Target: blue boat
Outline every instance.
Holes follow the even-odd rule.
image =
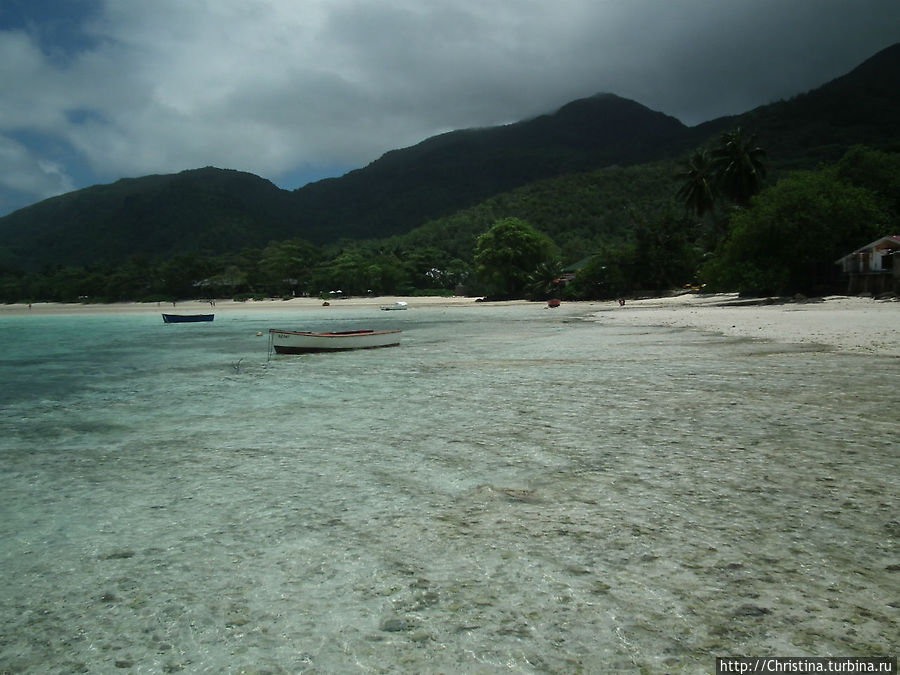
[[[163,313],[162,315],[164,323],[178,323],[201,322],[209,322],[214,320],[214,314],[203,314],[187,315],[169,314]]]

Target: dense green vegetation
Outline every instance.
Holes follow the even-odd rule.
[[[211,168],[126,180],[55,197],[0,219],[0,301],[105,301],[227,297],[357,294],[465,293],[498,297],[604,298],[706,284],[708,288],[758,294],[819,293],[838,289],[834,259],[883,235],[900,232],[900,144],[893,115],[900,106],[900,45],[895,45],[823,88],[740,115],[688,129],[672,118],[609,94],[573,102],[555,113],[504,127],[453,132],[387,154],[366,168],[289,193],[254,175]]]
[[[714,196],[709,207],[698,211],[690,189],[695,152],[680,171],[672,164],[606,169],[537,183],[497,197],[445,219],[431,222],[405,236],[319,247],[297,238],[221,256],[182,255],[156,260],[134,258],[121,265],[55,266],[28,275],[8,269],[0,271],[0,299],[6,302],[46,300],[73,302],[80,301],[163,300],[202,297],[326,296],[337,289],[344,294],[403,294],[464,292],[501,297],[596,299],[706,284],[710,289],[739,291],[750,294],[822,293],[838,289],[834,261],[844,253],[900,228],[900,154],[856,146],[838,162],[818,169],[788,172],[753,197],[729,196],[715,170],[706,177]],[[567,266],[578,271],[569,285],[558,284]]]
[[[516,218],[506,218],[498,222],[477,239],[474,259],[476,276],[493,296],[499,298],[518,298],[524,295],[528,286],[534,284],[536,276],[546,283],[547,269],[552,274],[556,268],[548,266],[555,260],[555,246],[549,237],[539,232],[526,223]]]
[[[270,240],[291,238],[294,212],[287,192],[252,174],[208,167],[176,174],[119,180],[114,184],[95,186],[45,200],[0,219],[0,263],[33,272],[46,265],[78,266],[119,262],[135,255],[157,258],[191,253],[216,254],[237,250],[245,246],[265,246]]]
[[[674,154],[692,143],[690,131],[675,119],[620,97],[604,95],[572,102],[553,114],[499,127],[454,131],[426,140],[413,147],[391,151],[369,165],[339,178],[323,180],[290,192],[254,175],[208,167],[172,175],[126,179],[49,199],[0,218],[0,260],[32,272],[48,264],[81,265],[119,262],[136,254],[152,258],[194,253],[206,256],[231,254],[243,247],[262,247],[271,241],[299,238],[324,247],[342,240],[377,239],[404,234],[426,222],[475,205],[488,198],[542,179],[613,165],[633,165]]]
[[[714,256],[703,266],[702,274],[712,287],[757,295],[787,294],[791,293],[820,294],[835,290],[835,259],[878,238],[900,230],[900,211],[897,206],[900,183],[900,154],[881,152],[856,146],[837,164],[814,171],[793,171],[750,201],[749,207],[733,212],[728,222],[728,234],[721,242]]]

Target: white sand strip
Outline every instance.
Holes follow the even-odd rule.
[[[733,294],[697,295],[688,294],[676,297],[629,301],[622,307],[613,302],[594,316],[606,324],[678,327],[714,332],[729,336],[756,338],[778,342],[823,344],[844,351],[900,356],[900,302],[857,297],[831,296],[818,301],[771,304],[746,304]]]

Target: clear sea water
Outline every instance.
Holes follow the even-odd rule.
[[[427,308],[382,313],[369,308],[220,314],[212,324],[164,325],[158,314],[0,318],[0,570],[0,673],[494,673],[713,672],[715,655],[897,655],[900,644],[900,515],[898,511],[900,359],[844,354],[658,328],[612,328],[577,305]],[[403,327],[403,344],[390,349],[268,358],[267,328],[333,329]]]

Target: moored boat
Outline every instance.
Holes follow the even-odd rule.
[[[404,301],[398,301],[390,305],[382,305],[379,309],[387,311],[396,310],[404,310],[408,309],[408,303]]]
[[[162,318],[165,323],[180,323],[203,322],[213,321],[214,317],[214,314],[203,314],[187,315],[169,314],[163,313]]]
[[[378,348],[398,345],[400,341],[401,330],[359,330],[332,332],[312,332],[269,329],[271,347],[279,354],[293,354]]]

